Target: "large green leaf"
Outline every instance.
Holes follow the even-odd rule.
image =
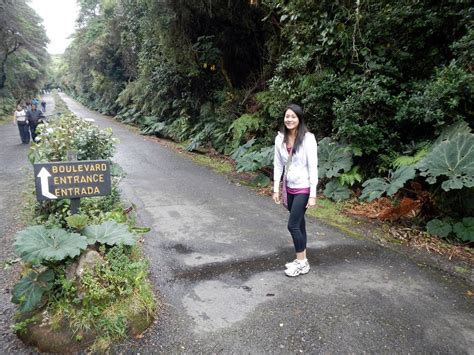
[[[318,142],[318,173],[320,178],[327,178],[338,177],[343,172],[347,172],[351,169],[352,163],[352,153],[336,142],[332,142],[330,138],[327,137]]]
[[[362,185],[364,188],[360,197],[360,199],[365,200],[371,201],[380,197],[385,193],[388,189],[389,184],[382,178],[373,178],[364,182]]]
[[[445,238],[446,237],[451,233],[452,229],[452,227],[450,223],[445,222],[438,219],[433,219],[428,222],[426,226],[427,230],[429,234]]]
[[[48,229],[43,226],[31,226],[17,233],[15,237],[14,247],[17,254],[25,261],[33,263],[40,263],[44,260],[51,260],[60,261],[70,257],[74,257],[80,254],[81,250],[87,249],[87,241],[85,237],[75,233],[70,233],[60,228],[56,228]]]
[[[257,151],[252,151],[245,154],[236,159],[237,167],[237,172],[251,171],[255,171],[264,167],[271,166],[274,156],[274,147],[270,146],[271,147],[266,147],[261,149]]]
[[[251,182],[252,184],[253,185],[259,187],[265,187],[270,185],[271,181],[269,177],[262,173],[253,178]]]
[[[41,273],[31,271],[18,282],[14,287],[12,293],[12,302],[20,305],[20,312],[28,312],[34,310],[41,302],[44,293],[50,290],[53,284],[54,276],[54,272],[49,269]]]
[[[324,191],[324,195],[329,198],[337,202],[349,199],[351,193],[350,189],[345,186],[341,185],[339,181],[336,179],[332,180],[326,184]]]
[[[431,184],[436,183],[438,177],[447,177],[447,180],[442,182],[441,186],[443,190],[448,191],[454,189],[460,189],[464,187],[474,187],[474,134],[466,133],[461,134],[457,134],[454,138],[443,141],[436,145],[424,158],[418,165],[421,175],[427,177],[426,181]]]
[[[395,171],[392,175],[390,179],[390,183],[387,191],[387,195],[390,196],[394,195],[398,190],[402,188],[407,181],[413,179],[416,174],[416,169],[412,166],[402,166]]]
[[[453,226],[453,230],[457,237],[464,241],[474,241],[474,217],[467,217],[462,219],[462,221],[457,223]]]
[[[128,226],[124,224],[119,224],[114,221],[107,221],[99,225],[93,225],[89,226],[84,229],[83,233],[87,238],[88,243],[91,244],[98,242],[104,244],[113,245],[120,244],[129,245],[133,245],[136,243],[136,239],[134,235],[128,231]]]
[[[401,167],[391,174],[390,178],[387,180],[380,178],[375,178],[365,181],[362,185],[364,188],[360,197],[362,200],[366,200],[371,201],[382,196],[385,192],[389,196],[393,195],[404,186],[407,181],[414,178],[416,173],[414,166],[404,166]]]
[[[457,135],[467,133],[465,134],[470,134],[471,130],[468,124],[464,121],[460,121],[450,126],[445,128],[437,139],[431,148],[435,147],[440,143],[447,140],[450,140],[456,137]]]
[[[234,150],[231,156],[232,159],[237,160],[241,158],[252,146],[255,142],[256,140],[257,139],[253,138],[252,139],[248,141],[243,145],[240,146]]]

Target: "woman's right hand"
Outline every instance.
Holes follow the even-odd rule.
[[[280,204],[280,196],[279,192],[273,192],[273,193],[272,197],[274,201],[276,204]]]

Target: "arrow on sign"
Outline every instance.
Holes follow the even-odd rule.
[[[43,167],[40,171],[37,177],[39,177],[41,181],[41,191],[42,195],[50,199],[57,199],[56,195],[50,193],[49,190],[48,178],[52,175]]]

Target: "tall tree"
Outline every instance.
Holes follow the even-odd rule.
[[[41,19],[25,0],[0,0],[0,90],[7,89],[9,93],[15,95],[18,99],[39,89],[43,80],[46,69],[46,64],[49,58],[46,49],[48,41]]]

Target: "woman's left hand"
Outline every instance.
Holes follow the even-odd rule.
[[[306,206],[306,208],[308,208],[315,207],[316,205],[316,197],[310,197],[308,200],[308,202]]]

